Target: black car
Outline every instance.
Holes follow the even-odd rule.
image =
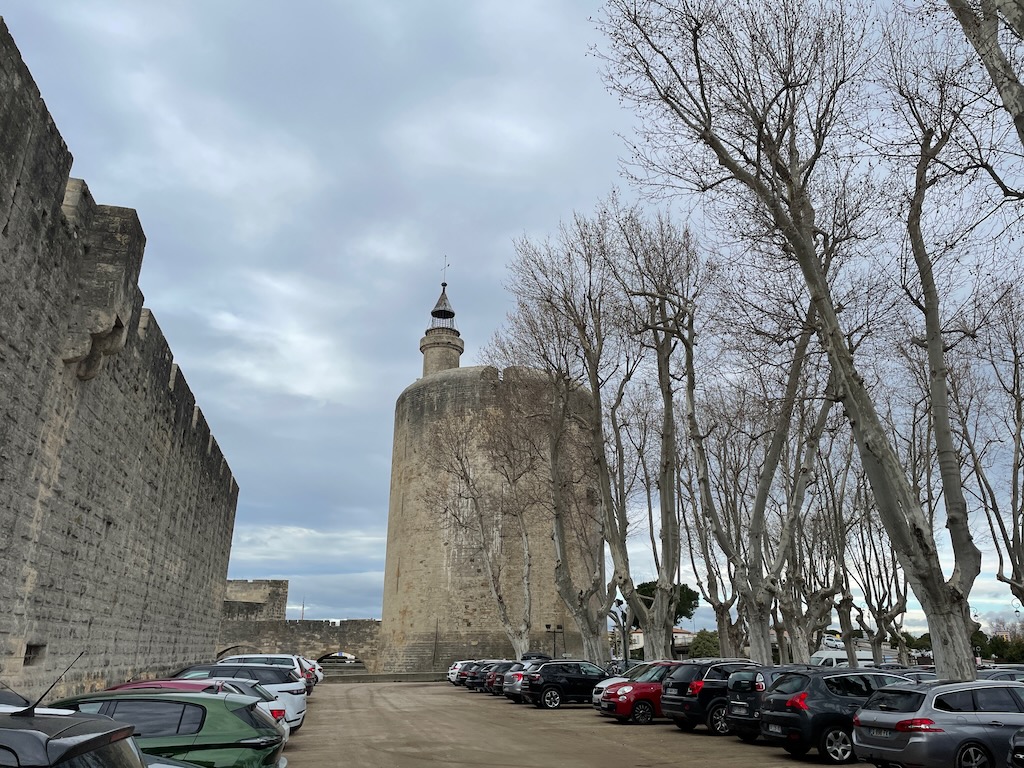
[[[726,717],[728,701],[727,681],[732,672],[757,666],[753,661],[740,658],[700,658],[686,661],[678,667],[664,680],[661,704],[663,715],[671,719],[679,729],[688,731],[703,723],[713,735],[727,735],[731,729]]]
[[[524,699],[538,707],[553,709],[560,707],[563,703],[590,703],[594,686],[608,675],[603,668],[584,660],[558,660],[544,663],[524,677],[522,684],[522,694]]]
[[[117,766],[121,768],[144,768],[142,755],[132,738],[133,726],[115,722],[108,718],[78,714],[43,714],[38,712],[28,717],[6,714],[0,715],[0,765],[27,766],[34,768],[47,768],[51,766],[62,768],[93,768],[97,766]]]
[[[779,666],[766,665],[748,667],[732,672],[727,681],[727,693],[728,703],[726,719],[730,729],[741,741],[754,742],[760,736],[761,710],[761,700],[764,693],[779,676],[787,672],[811,668],[810,665],[787,665]]]
[[[521,662],[507,661],[503,661],[492,666],[487,675],[483,690],[495,696],[501,696],[503,692],[503,682],[505,673],[514,666],[521,668]]]
[[[469,668],[464,683],[465,687],[469,690],[477,691],[482,690],[486,674],[493,665],[497,663],[497,660],[483,660],[474,665]]]
[[[854,715],[874,691],[890,684],[913,682],[904,677],[880,670],[848,668],[819,668],[788,672],[777,678],[762,698],[761,735],[767,740],[781,746],[792,755],[802,756],[815,747],[824,761],[830,763],[850,762],[855,759],[852,737]]]

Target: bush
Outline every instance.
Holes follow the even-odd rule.
[[[705,629],[701,629],[695,636],[690,646],[689,652],[690,658],[709,657],[716,657],[720,655],[720,645],[717,631],[711,632]]]

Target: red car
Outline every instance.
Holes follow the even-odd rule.
[[[653,663],[646,671],[635,680],[612,684],[604,692],[601,697],[599,713],[605,716],[613,717],[622,722],[630,721],[641,724],[650,724],[655,717],[662,717],[661,703],[662,681],[674,669],[679,666],[681,662],[664,661]]]

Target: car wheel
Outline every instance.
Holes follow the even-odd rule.
[[[837,726],[832,726],[825,729],[821,736],[818,747],[819,753],[825,762],[832,764],[852,762],[855,758],[850,731],[845,728]]]
[[[759,737],[759,732],[755,730],[740,730],[736,732],[737,737],[742,741],[746,743],[754,743]]]
[[[555,709],[560,707],[562,702],[560,693],[558,689],[551,687],[544,689],[541,695],[541,701],[544,708],[551,709]]]
[[[706,723],[708,729],[713,735],[720,736],[728,735],[731,731],[726,715],[726,708],[724,704],[720,704],[713,707],[707,716]]]
[[[654,717],[654,709],[651,703],[642,700],[635,702],[632,713],[632,719],[634,723],[645,725],[650,724]]]
[[[954,764],[955,768],[994,768],[994,764],[988,753],[981,745],[974,743],[962,745],[957,752]]]
[[[696,725],[693,722],[683,719],[678,718],[673,720],[675,726],[681,730],[686,731],[692,731]]]
[[[784,750],[789,754],[796,757],[802,757],[809,751],[809,747],[802,744],[792,744],[788,743],[783,745]]]

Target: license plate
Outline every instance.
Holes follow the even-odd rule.
[[[782,726],[772,723],[769,724],[767,724],[767,730],[772,733],[777,733],[782,734]]]
[[[603,702],[602,705],[605,710],[614,710],[616,705],[612,702]]]
[[[867,729],[869,735],[873,737],[880,738],[890,738],[893,732],[889,729],[877,728],[872,727]]]
[[[730,712],[737,713],[746,713],[748,708],[746,704],[730,704]]]

